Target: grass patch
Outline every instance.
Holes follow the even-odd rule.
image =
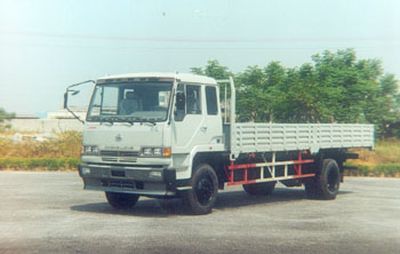
[[[363,165],[359,165],[350,162],[346,163],[346,165],[351,167],[355,167],[355,169],[347,170],[345,170],[345,175],[350,176],[362,176],[381,177],[400,177],[400,165],[399,163],[395,163],[383,164],[377,166]]]
[[[80,161],[81,144],[82,138],[81,133],[73,131],[69,131],[57,134],[54,138],[44,142],[31,141],[15,142],[7,138],[0,139],[0,170],[47,170],[51,171],[60,170],[75,170]],[[363,149],[354,149],[353,151],[359,154],[359,159],[346,161],[346,166],[358,168],[354,170],[346,170],[344,174],[352,176],[400,177],[400,140],[394,139],[382,140],[376,143],[375,150],[371,151]]]
[[[345,173],[346,175],[357,176],[363,176],[386,177],[400,177],[400,140],[394,139],[388,140],[381,140],[376,143],[375,149],[371,151],[363,149],[354,149],[354,153],[355,152],[359,154],[359,159],[354,160],[350,160],[346,162],[346,166],[354,167],[357,169],[350,170],[346,170]]]
[[[69,170],[76,169],[80,161],[79,158],[0,158],[0,170],[45,170],[50,171],[65,170]]]
[[[37,158],[46,157],[50,158],[55,157],[70,157],[79,158],[80,154],[82,137],[79,132],[71,131],[59,133],[53,138],[49,140],[41,142],[34,141],[30,141],[14,142],[10,139],[0,138],[0,158],[14,157],[33,158]]]
[[[80,161],[81,143],[82,138],[80,132],[71,131],[60,133],[53,138],[44,142],[30,141],[14,142],[10,139],[4,138],[0,140],[0,170],[46,170],[50,171],[63,170],[75,170]]]

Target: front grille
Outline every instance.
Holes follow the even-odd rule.
[[[118,158],[116,157],[102,157],[102,160],[105,161],[118,162]]]
[[[119,157],[137,157],[139,156],[139,152],[137,151],[128,151],[110,150],[101,150],[100,153],[101,156]]]
[[[137,157],[139,156],[139,152],[137,151],[128,151],[110,150],[101,150],[100,152],[100,156],[101,156],[103,161],[114,162],[128,162],[133,163],[137,161]]]
[[[122,162],[133,163],[137,162],[137,158],[135,157],[102,157],[103,162],[104,161],[113,162]]]
[[[122,157],[124,158],[119,158],[119,162],[137,162],[137,158],[133,157],[129,158],[130,157]]]

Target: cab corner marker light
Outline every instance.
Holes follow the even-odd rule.
[[[171,153],[171,148],[169,147],[164,147],[163,150],[163,157],[171,157],[172,151]]]

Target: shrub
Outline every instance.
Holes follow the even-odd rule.
[[[46,169],[51,171],[58,170],[71,170],[76,169],[78,165],[80,160],[77,158],[20,158],[0,158],[0,170],[5,170],[9,169],[16,170],[31,170]]]
[[[14,142],[9,139],[0,139],[0,170],[8,169],[19,170],[67,170],[76,168],[79,162],[81,145],[81,135],[79,132],[71,131],[56,134],[55,138],[43,142],[31,141]]]
[[[370,176],[379,177],[383,176],[388,177],[400,177],[400,163],[391,163],[375,165],[371,166],[372,165],[364,165],[360,164],[360,165],[350,163],[346,163],[346,166],[349,166],[355,169],[345,170],[345,175],[352,176]]]
[[[8,139],[0,139],[0,157],[29,157],[33,158],[50,157],[72,157],[79,158],[80,154],[81,146],[81,133],[74,131],[70,131],[57,134],[55,138],[45,141],[41,142],[33,141],[14,142]]]

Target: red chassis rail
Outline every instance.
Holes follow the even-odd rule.
[[[276,155],[277,154],[273,153],[272,162],[253,163],[241,164],[235,164],[232,160],[230,165],[226,167],[226,170],[228,178],[227,186],[235,185],[250,184],[254,183],[274,181],[294,179],[311,177],[315,177],[315,173],[311,173],[303,174],[302,169],[304,164],[310,164],[314,163],[314,159],[302,159],[302,151],[298,151],[297,160],[281,161],[275,161]],[[253,170],[259,168],[260,168],[260,174],[259,178],[255,179],[249,179],[249,170]],[[234,173],[238,170],[242,170],[243,174],[241,180],[235,180],[235,175]],[[276,166],[283,166],[283,175],[277,176],[276,173]],[[290,165],[293,166],[294,174],[289,174],[288,169]],[[270,176],[264,176],[264,167],[268,170]]]

